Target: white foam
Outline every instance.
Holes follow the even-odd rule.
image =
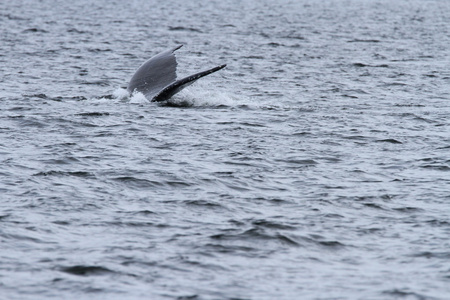
[[[150,103],[149,102],[149,101],[142,93],[138,92],[134,92],[129,99],[129,103],[134,104]]]
[[[117,89],[113,91],[112,95],[115,99],[122,100],[128,99],[129,95],[128,91],[126,89],[122,88],[117,88]]]
[[[99,103],[97,104],[104,103],[109,103],[115,100],[116,99],[112,99],[108,97],[101,97],[97,98],[96,97],[92,98],[89,98],[87,101],[87,103]]]
[[[250,107],[256,106],[254,101],[250,98],[246,96],[226,91],[209,86],[205,83],[196,83],[195,86],[187,88],[173,96],[168,102],[173,105],[180,106],[206,107],[210,106],[215,107],[222,105],[232,107],[243,105],[252,106]],[[119,87],[112,92],[112,98],[101,97],[99,98],[92,98],[88,101],[94,101],[98,103],[109,102],[115,102],[119,101],[123,102],[127,102],[131,104],[140,104],[151,103],[141,92],[135,92],[130,96],[126,89]]]
[[[218,89],[213,88],[210,86],[206,86],[203,82],[203,84],[196,83],[194,87],[187,88],[172,97],[169,102],[176,105],[201,107],[208,106],[221,106],[219,105],[231,106],[246,105],[252,102],[250,99]]]

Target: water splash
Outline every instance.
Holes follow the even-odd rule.
[[[215,88],[212,88],[204,83],[196,83],[194,87],[187,88],[182,91],[167,101],[167,105],[186,107],[218,107],[222,106],[231,107],[253,104],[253,101],[249,98],[245,96]]]
[[[150,102],[142,93],[138,92],[134,92],[129,99],[129,103],[134,104],[139,104],[148,103]]]
[[[117,88],[117,89],[113,91],[112,96],[117,99],[120,100],[125,100],[129,98],[129,94],[127,90],[128,89],[122,88]]]

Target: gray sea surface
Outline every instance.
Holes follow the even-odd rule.
[[[9,299],[441,299],[450,298],[450,0],[355,0],[167,1],[0,0],[0,299]],[[140,95],[128,96],[125,87],[136,69],[151,56],[181,44],[185,46],[176,52],[179,78],[226,62],[227,68],[202,79],[167,102],[153,104]]]

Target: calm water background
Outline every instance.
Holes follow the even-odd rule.
[[[351,0],[297,1],[131,1],[0,1],[0,299],[450,299],[450,41],[450,0],[418,1]],[[227,69],[205,78],[164,105],[146,102],[141,96],[128,97],[123,88],[139,65],[151,56],[179,44],[186,45],[177,52],[180,77],[227,62]]]

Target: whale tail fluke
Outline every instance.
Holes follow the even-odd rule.
[[[156,55],[148,60],[142,65],[140,66],[131,79],[128,85],[127,89],[129,93],[140,92],[149,100],[155,102],[168,100],[174,95],[197,80],[205,76],[220,70],[224,68],[227,65],[221,65],[186,77],[181,79],[177,80],[176,70],[177,66],[176,58],[174,54],[175,51],[182,47],[182,44],[172,49],[168,50]]]

